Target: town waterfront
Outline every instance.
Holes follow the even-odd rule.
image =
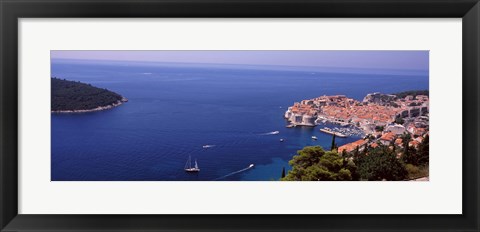
[[[286,128],[287,122],[283,117],[287,108],[295,102],[320,96],[341,94],[360,101],[370,92],[392,93],[410,90],[428,89],[428,72],[407,70],[348,69],[230,65],[175,64],[161,63],[117,62],[57,61],[52,60],[52,76],[87,83],[114,91],[127,98],[129,102],[108,110],[87,113],[69,114],[52,114],[51,140],[52,152],[52,181],[84,180],[91,181],[140,181],[219,180],[223,181],[238,180],[279,180],[283,167],[288,168],[288,160],[305,146],[316,145],[329,148],[332,136],[318,131],[324,126]],[[183,168],[189,156],[198,161],[201,171],[197,173],[186,173]],[[336,138],[339,146],[357,140],[357,135],[346,138]],[[251,164],[255,164],[254,168],[239,172]],[[208,144],[213,146],[206,149],[201,147]],[[316,136],[319,140],[312,140],[311,136]],[[271,134],[277,130],[280,134]],[[326,124],[331,127],[339,125]]]

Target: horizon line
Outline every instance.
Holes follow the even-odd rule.
[[[364,67],[332,66],[319,66],[297,65],[287,65],[277,64],[279,65],[273,64],[257,64],[235,63],[213,63],[191,62],[177,62],[159,61],[137,60],[120,60],[98,59],[86,59],[64,58],[52,58],[51,56],[50,61],[78,61],[82,62],[83,61],[100,62],[123,63],[134,62],[132,63],[155,64],[171,64],[190,65],[188,64],[197,65],[213,65],[236,66],[246,66],[269,67],[280,67],[303,68],[338,68],[368,70],[380,70],[413,71],[418,71],[422,72],[429,71],[429,67],[426,69],[414,69],[386,68],[368,67],[362,68]]]

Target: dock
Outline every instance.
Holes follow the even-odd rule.
[[[327,128],[324,129],[320,129],[320,131],[328,134],[334,135],[338,137],[345,138],[348,136],[341,133],[332,131],[331,129]]]

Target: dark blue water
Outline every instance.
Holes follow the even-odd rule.
[[[318,145],[329,148],[331,141],[331,136],[319,132],[319,128],[285,128],[284,112],[293,102],[322,95],[343,94],[361,100],[367,93],[376,92],[390,93],[415,89],[428,89],[428,75],[403,75],[397,71],[392,74],[368,74],[315,72],[300,69],[282,70],[255,69],[251,67],[231,66],[224,68],[218,66],[200,67],[157,65],[114,63],[102,63],[92,64],[84,63],[52,62],[52,76],[85,82],[114,91],[128,98],[129,102],[113,109],[99,112],[76,114],[52,114],[52,162],[52,181],[79,180],[97,181],[148,180],[276,180],[280,178],[283,166],[288,169],[288,162],[297,151],[306,145]],[[185,173],[183,169],[189,156],[198,160],[201,171],[197,173]],[[357,137],[337,138],[338,145],[354,141]],[[232,175],[228,174],[245,168],[253,163],[256,167]],[[264,134],[276,130],[281,132],[277,135]],[[201,148],[206,144],[217,145],[208,149]],[[318,141],[311,141],[312,135],[318,136]],[[278,142],[281,137],[286,142]]]

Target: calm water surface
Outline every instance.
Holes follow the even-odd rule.
[[[376,92],[390,93],[416,89],[428,89],[428,74],[403,74],[399,70],[382,71],[382,75],[367,71],[344,73],[306,70],[301,68],[275,70],[271,67],[214,66],[162,65],[131,63],[106,63],[52,62],[52,76],[89,83],[95,86],[112,90],[128,98],[129,102],[111,110],[79,114],[52,114],[52,180],[60,181],[73,180],[104,181],[210,180],[279,180],[283,167],[289,169],[288,162],[297,151],[306,145],[318,145],[329,148],[332,136],[321,133],[318,128],[285,128],[284,112],[293,102],[324,95],[343,94],[361,101],[367,93]],[[201,173],[185,173],[183,169],[189,156],[198,160]],[[354,141],[359,137],[337,138],[338,146]],[[253,163],[256,167],[238,172]],[[205,144],[216,145],[208,149],[201,148]],[[279,130],[281,134],[273,135],[267,133]],[[312,141],[311,135],[318,136],[318,141]],[[286,142],[278,142],[281,137]]]

